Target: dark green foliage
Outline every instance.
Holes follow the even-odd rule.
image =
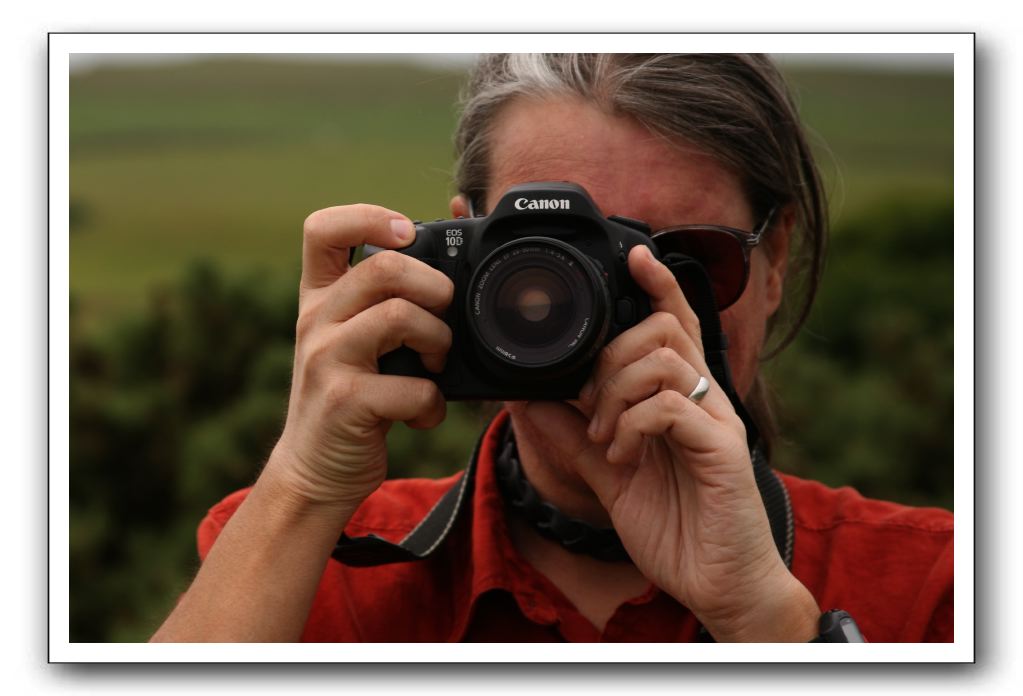
[[[260,273],[228,280],[211,263],[193,263],[179,284],[154,292],[147,311],[115,323],[107,332],[87,336],[78,326],[72,301],[71,380],[71,636],[74,641],[141,640],[148,637],[183,592],[197,564],[194,530],[207,509],[226,495],[253,482],[280,433],[285,418],[293,355],[298,279],[282,283]],[[461,470],[484,419],[474,404],[451,404],[445,426],[426,434],[397,424],[388,437],[392,455],[391,476],[439,476]]]
[[[851,484],[866,495],[913,504],[952,507],[953,345],[953,212],[951,202],[895,199],[849,221],[835,231],[826,274],[811,318],[800,338],[767,369],[778,398],[786,441],[779,454],[780,466],[833,485]]]
[[[179,286],[153,294],[148,312],[118,322],[105,334],[83,335],[72,316],[70,404],[72,456],[71,465],[72,587],[82,590],[72,593],[72,635],[74,640],[107,640],[122,618],[138,636],[138,612],[148,607],[139,597],[172,599],[185,586],[183,574],[195,565],[194,528],[204,511],[226,493],[252,481],[281,428],[290,376],[295,310],[295,283],[276,285],[256,274],[227,283],[209,264],[195,264]]]

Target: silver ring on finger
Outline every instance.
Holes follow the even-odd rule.
[[[698,403],[706,396],[710,389],[710,382],[706,377],[700,376],[697,384],[687,398],[694,403]]]

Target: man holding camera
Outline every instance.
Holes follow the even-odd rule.
[[[641,221],[672,239],[705,269],[727,341],[727,370],[712,367],[695,305],[672,270],[643,242],[623,249],[622,276],[647,298],[650,311],[601,340],[574,396],[561,401],[512,399],[483,435],[474,457],[474,480],[387,481],[386,432],[393,421],[430,429],[444,420],[445,398],[437,380],[451,361],[465,361],[467,333],[453,346],[452,312],[464,312],[469,301],[449,275],[405,250],[423,233],[403,214],[367,204],[335,207],[312,213],[305,222],[293,385],[284,432],[253,489],[233,494],[211,512],[199,530],[203,567],[154,640],[267,641],[519,641],[859,641],[952,640],[952,518],[946,511],[909,509],[769,471],[770,427],[758,375],[761,354],[788,298],[785,282],[794,259],[811,258],[809,293],[794,322],[804,318],[818,277],[825,225],[819,179],[782,80],[766,59],[748,56],[543,56],[485,56],[473,76],[458,132],[460,193],[450,203],[454,220],[495,211],[505,191],[528,182],[574,182],[587,192],[602,215]],[[449,492],[460,512],[417,560],[377,565],[337,562],[339,538],[400,540],[421,533],[420,524]],[[549,316],[553,293],[530,286],[508,300],[511,310],[538,321]],[[423,375],[388,374],[379,359],[402,347],[418,353]],[[350,267],[350,250],[366,243],[383,250]]]

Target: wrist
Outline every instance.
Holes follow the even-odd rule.
[[[753,594],[756,599],[745,607],[731,612],[723,618],[704,621],[704,626],[717,642],[808,642],[817,637],[821,611],[811,593],[786,568],[783,573],[764,583],[762,589]]]
[[[255,485],[254,490],[265,494],[267,498],[273,501],[283,517],[296,520],[300,519],[310,521],[321,520],[326,524],[337,527],[338,535],[359,506],[360,502],[353,502],[331,499],[317,493],[316,488],[298,473],[296,463],[288,453],[275,448]]]

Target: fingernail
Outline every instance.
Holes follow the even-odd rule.
[[[588,435],[592,438],[596,436],[599,431],[599,415],[595,414],[589,426],[588,431]]]
[[[406,243],[411,241],[414,237],[414,228],[409,220],[403,219],[392,219],[390,223],[392,231],[399,242]]]

